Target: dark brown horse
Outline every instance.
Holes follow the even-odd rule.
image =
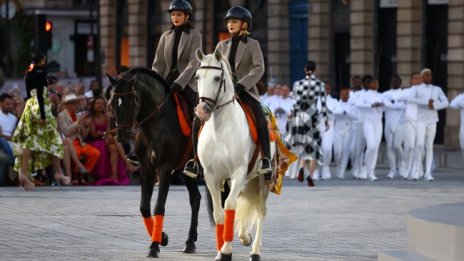
[[[189,137],[183,136],[176,112],[176,108],[166,83],[157,73],[145,68],[135,68],[126,72],[121,79],[109,78],[114,89],[110,103],[115,114],[118,131],[118,139],[123,143],[128,141],[133,127],[138,127],[135,143],[135,151],[141,167],[141,200],[140,209],[148,233],[151,237],[152,243],[149,249],[148,257],[159,257],[159,245],[165,246],[168,242],[167,234],[163,232],[163,220],[165,212],[165,205],[170,185],[171,173],[183,166],[183,158],[191,158],[192,155],[184,155],[190,141]],[[196,180],[185,176],[185,183],[189,192],[191,211],[191,223],[188,238],[185,244],[184,253],[194,253],[197,237],[198,215],[201,197]],[[154,215],[151,214],[150,205],[154,184],[159,178],[159,186],[158,195],[154,210]]]

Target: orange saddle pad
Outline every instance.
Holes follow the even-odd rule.
[[[176,109],[178,116],[179,123],[181,127],[182,132],[184,136],[190,136],[191,134],[191,122],[190,115],[188,110],[188,106],[184,98],[176,91],[174,92],[173,93],[173,98],[176,105]]]

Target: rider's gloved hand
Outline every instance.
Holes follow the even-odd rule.
[[[170,86],[171,91],[177,91],[175,90],[180,91],[183,89],[182,86],[178,85],[180,84],[174,83]]]
[[[245,90],[245,88],[242,84],[238,83],[236,83],[234,87],[236,94],[239,94]]]

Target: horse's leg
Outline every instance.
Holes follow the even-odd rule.
[[[213,174],[209,174],[205,168],[204,173],[205,180],[209,193],[211,194],[211,198],[213,207],[213,216],[216,226],[216,241],[217,255],[214,260],[221,260],[221,249],[224,243],[223,235],[224,231],[224,210],[221,203],[221,185],[215,179]]]
[[[263,176],[258,176],[259,180],[257,189],[259,192],[258,211],[258,216],[255,236],[255,240],[253,243],[252,250],[250,254],[250,261],[260,261],[260,250],[262,245],[261,241],[262,237],[262,230],[264,221],[266,214],[266,202],[269,191],[268,187],[264,185],[265,183]]]
[[[242,167],[235,170],[231,177],[231,184],[229,196],[227,198],[225,204],[224,217],[224,244],[221,250],[221,260],[231,260],[232,252],[232,245],[234,230],[235,211],[237,203],[237,199],[239,195],[243,188],[243,184],[245,183],[246,175],[246,168]]]
[[[182,253],[188,253],[190,254],[195,253],[196,248],[195,243],[197,240],[198,215],[200,207],[201,197],[198,187],[197,179],[194,179],[187,176],[184,176],[185,183],[189,193],[189,200],[191,208],[191,223],[188,236],[185,247]]]
[[[163,233],[163,226],[165,209],[165,205],[170,184],[170,177],[171,167],[164,165],[160,168],[159,175],[159,186],[158,195],[154,211],[154,215],[153,230],[151,238],[152,238],[152,242],[149,253],[148,257],[159,257],[159,251],[160,253],[159,245],[167,245],[167,234]]]

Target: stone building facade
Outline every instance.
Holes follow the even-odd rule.
[[[389,88],[388,83],[393,74],[399,74],[403,80],[403,85],[408,85],[410,74],[429,66],[435,74],[436,84],[441,85],[450,99],[464,90],[464,0],[403,0],[399,1],[345,0],[307,0],[217,1],[191,0],[195,11],[193,19],[196,26],[203,34],[203,47],[206,52],[211,52],[225,28],[219,24],[221,11],[232,4],[242,4],[256,8],[252,10],[253,16],[266,16],[255,22],[259,29],[256,33],[263,48],[267,67],[266,76],[268,82],[281,82],[289,84],[294,80],[303,77],[301,65],[309,58],[317,63],[317,75],[323,80],[333,82],[336,91],[342,85],[347,86],[352,75],[371,74],[379,78],[382,91]],[[156,37],[169,28],[170,20],[167,11],[170,0],[151,1],[143,0],[100,0],[100,11],[101,47],[105,57],[101,71],[107,71],[121,63],[121,53],[125,53],[129,66],[149,66],[156,46]],[[450,148],[456,148],[459,125],[459,112],[450,110],[441,113],[436,143],[443,143]],[[118,7],[127,8],[127,18],[125,23],[120,21]],[[127,45],[120,45],[121,38],[127,38]],[[302,21],[307,26],[301,26]]]

